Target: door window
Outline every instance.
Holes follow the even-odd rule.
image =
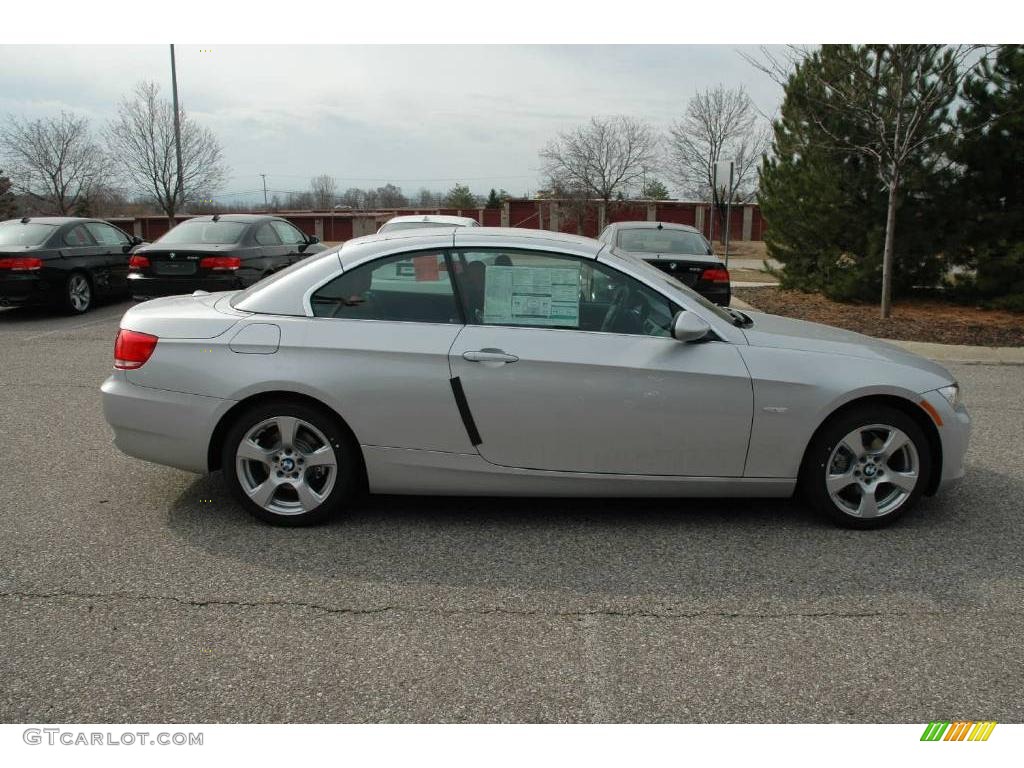
[[[276,233],[282,242],[287,245],[301,245],[306,243],[306,238],[296,227],[282,220],[272,220],[270,223]]]
[[[455,258],[459,289],[468,323],[482,325],[521,326],[669,337],[673,317],[678,308],[665,297],[631,277],[593,260],[555,253],[522,250],[480,249],[459,252]]]
[[[255,236],[256,243],[263,246],[272,246],[281,245],[281,242],[274,230],[269,223],[262,223],[257,229]]]
[[[87,222],[85,226],[95,239],[97,243],[101,245],[120,246],[128,245],[130,242],[127,236],[120,230],[108,224],[97,222]]]
[[[89,247],[95,244],[84,226],[80,224],[75,226],[66,232],[64,236],[64,244],[71,247]]]
[[[311,298],[312,312],[317,317],[435,323],[461,323],[444,253],[426,252],[387,257],[364,264],[342,274],[315,292]]]

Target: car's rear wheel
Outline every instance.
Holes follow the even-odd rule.
[[[841,525],[853,528],[876,528],[889,524],[910,509],[920,496],[930,475],[932,457],[924,432],[914,419],[896,408],[868,405],[836,416],[822,428],[812,441],[802,469],[800,481],[805,498],[819,511]]]
[[[89,310],[92,304],[92,287],[88,277],[84,273],[76,271],[71,273],[66,280],[63,301],[64,309],[73,314],[81,314]]]
[[[234,494],[251,514],[268,523],[287,526],[308,525],[324,521],[354,497],[357,488],[358,468],[357,450],[349,434],[334,416],[321,409],[302,403],[276,401],[258,405],[242,414],[228,431],[223,447],[222,464],[225,477]]]

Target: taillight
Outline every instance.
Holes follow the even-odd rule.
[[[705,281],[717,283],[730,283],[730,276],[728,270],[721,268],[710,268],[704,270],[702,274],[701,279]]]
[[[151,263],[149,258],[147,256],[139,255],[132,255],[130,258],[128,263],[129,269],[140,269],[149,267]]]
[[[6,269],[14,271],[34,271],[42,268],[43,264],[41,258],[27,257],[12,257],[8,258],[0,258],[0,269]]]
[[[137,369],[146,363],[152,354],[158,341],[158,337],[148,334],[120,328],[115,341],[114,360],[114,367],[118,369],[129,370]]]
[[[215,256],[211,257],[205,257],[200,260],[199,264],[200,268],[204,268],[214,270],[235,270],[241,267],[241,261],[239,257],[230,257]]]

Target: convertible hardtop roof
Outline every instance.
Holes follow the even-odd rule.
[[[550,231],[491,227],[457,227],[431,229],[404,230],[388,233],[370,235],[350,240],[340,246],[313,255],[247,289],[239,299],[232,299],[231,304],[236,309],[267,314],[305,315],[304,298],[313,288],[343,271],[379,257],[410,252],[460,248],[490,248],[550,250],[595,260],[606,245],[593,239]]]
[[[338,253],[345,268],[386,252],[408,249],[415,250],[422,248],[481,247],[493,248],[497,247],[538,249],[551,248],[587,258],[596,258],[599,252],[606,247],[604,243],[586,237],[544,230],[498,227],[454,227],[450,228],[436,228],[428,230],[401,230],[370,235],[347,241]]]

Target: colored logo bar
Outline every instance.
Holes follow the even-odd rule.
[[[997,723],[993,721],[931,721],[926,727],[920,741],[987,741]]]

